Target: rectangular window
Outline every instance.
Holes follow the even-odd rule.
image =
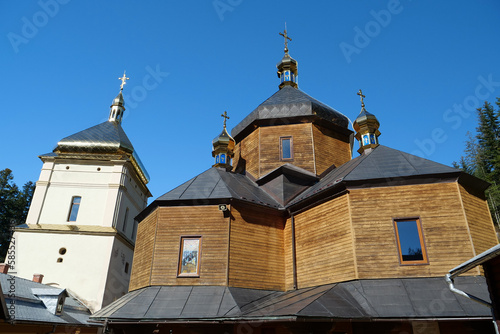
[[[200,260],[201,250],[201,237],[181,237],[179,257],[178,272],[178,277],[199,277]]]
[[[280,137],[280,160],[284,161],[289,160],[293,160],[293,147],[292,138],[293,137],[290,136],[286,137]]]
[[[405,219],[394,219],[394,223],[396,236],[400,258],[400,264],[427,264],[428,262],[424,241],[420,220],[417,218],[409,218]]]
[[[69,214],[68,217],[68,222],[76,221],[80,205],[81,201],[81,197],[79,196],[74,196],[72,199],[72,201]]]

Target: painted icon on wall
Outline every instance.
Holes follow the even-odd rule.
[[[199,262],[200,256],[201,237],[181,237],[180,254],[178,276],[199,276],[200,260]]]

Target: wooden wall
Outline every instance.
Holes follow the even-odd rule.
[[[297,273],[297,282],[298,288],[302,288],[336,282],[351,280],[356,278],[356,272],[352,230],[349,214],[348,194],[331,200],[312,209],[295,216],[296,253]],[[287,245],[292,243],[287,241]],[[289,277],[286,282],[290,282]]]
[[[163,207],[158,209],[158,227],[151,276],[151,285],[225,285],[227,281],[227,266],[229,218],[223,218],[223,212],[219,210],[217,205],[212,206],[182,207]],[[184,277],[177,277],[177,272],[179,257],[180,240],[181,236],[202,236],[200,267],[200,278]]]
[[[319,175],[334,164],[337,167],[351,160],[351,154],[350,150],[349,137],[338,133],[330,129],[327,129],[318,125],[313,124],[312,126],[314,142],[314,147],[316,166],[316,173]]]
[[[232,206],[231,211],[232,217],[230,231],[229,285],[229,286],[238,287],[259,289],[284,290],[284,250],[283,237],[284,219],[255,207],[245,206]]]
[[[350,198],[355,249],[359,279],[395,277],[406,277],[443,276],[451,269],[474,256],[473,248],[462,208],[456,183],[445,183],[359,189],[350,190]],[[428,265],[400,265],[393,222],[392,218],[405,218],[408,217],[420,217],[425,244],[429,261]],[[478,274],[479,270],[471,270],[469,274]]]
[[[338,166],[350,160],[350,153],[349,138],[334,131],[311,123],[296,124],[273,126],[264,126],[258,128],[236,145],[233,167],[235,167],[239,157],[246,159],[246,170],[257,179],[264,175],[287,162],[307,170],[318,175],[323,172],[333,164]],[[293,160],[289,161],[280,161],[280,137],[285,137],[288,136],[293,136]]]
[[[291,290],[294,288],[293,271],[294,270],[293,265],[293,252],[292,245],[293,241],[292,236],[292,231],[291,220],[290,218],[286,220],[284,228],[284,259],[285,281],[285,290]]]
[[[198,206],[196,207],[161,207],[139,224],[137,241],[142,245],[136,247],[136,254],[134,259],[130,290],[134,290],[149,285],[227,285],[227,269],[229,226],[229,218],[224,218],[222,211],[219,211],[218,206]],[[180,245],[181,236],[202,236],[200,264],[200,277],[177,277]]]
[[[264,175],[287,162],[311,172],[315,174],[315,164],[313,152],[312,129],[312,124],[308,123],[296,124],[275,126],[263,127],[260,128],[260,162],[259,177]],[[293,152],[293,161],[280,161],[280,137],[285,137],[292,136]]]
[[[151,213],[142,221],[138,225],[137,235],[132,267],[130,283],[129,284],[129,292],[150,285],[150,278],[153,255],[153,251],[156,237],[157,219],[158,208]]]
[[[245,159],[246,165],[246,171],[250,173],[253,177],[258,178],[259,176],[259,137],[260,129],[258,128],[246,137],[235,146],[234,154],[233,167],[237,167],[236,166],[240,157]]]
[[[475,252],[475,256],[489,249],[498,243],[493,223],[486,200],[481,199],[467,191],[463,186],[458,185],[463,204],[463,207],[468,224]]]
[[[451,269],[496,244],[497,240],[485,202],[469,193],[455,182],[445,183],[352,189],[347,193],[294,216],[295,226],[297,285],[301,288],[356,279],[407,277],[430,277],[443,276]],[[161,207],[152,212],[139,226],[130,286],[130,291],[149,285],[226,285],[237,287],[278,290],[293,289],[293,265],[291,219],[286,220],[271,210],[239,203],[231,208],[231,218],[225,218],[217,206]],[[393,218],[414,218],[419,216],[429,263],[421,265],[400,265]],[[180,236],[202,236],[200,278],[177,278]],[[476,275],[481,272],[477,268],[470,271],[468,275]]]

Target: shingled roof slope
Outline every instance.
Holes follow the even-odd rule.
[[[63,289],[56,289],[52,286],[47,285],[35,282],[11,275],[0,273],[0,283],[5,300],[7,305],[15,305],[15,320],[21,322],[31,322],[48,324],[90,326],[101,326],[98,324],[88,322],[90,314],[89,309],[70,294],[66,297],[63,309],[62,314],[58,316],[50,312],[44,305],[40,298],[33,292],[46,290],[51,293],[55,290],[63,291]]]
[[[212,167],[176,188],[159,197],[155,202],[166,201],[197,201],[201,204],[204,200],[219,199],[237,199],[262,205],[274,208],[282,208],[282,206],[262,189],[246,175],[228,172],[223,169]]]
[[[323,103],[313,98],[301,90],[289,86],[285,86],[262,103],[238,124],[232,129],[231,134],[233,138],[254,122],[258,120],[271,119],[281,119],[295,117],[311,116],[315,115],[323,119],[345,128],[348,127],[349,121],[347,117]]]
[[[423,319],[472,317],[487,318],[491,316],[489,308],[452,293],[442,277],[432,278],[403,278],[358,280],[282,292],[278,291],[260,290],[219,286],[152,286],[131,292],[91,316],[92,319],[100,321],[167,321],[171,320],[208,321],[239,320],[249,319],[260,320],[283,318],[319,318],[365,320],[376,318],[419,318]],[[484,277],[457,277],[456,284],[473,295],[489,300],[487,287]],[[441,307],[429,307],[438,302]]]
[[[401,179],[414,177],[414,178],[448,174],[459,176],[462,172],[457,169],[429,160],[394,149],[380,145],[367,154],[363,154],[332,170],[317,183],[305,191],[290,203],[290,205],[296,204],[300,201],[326,190],[342,182],[345,184],[349,182],[354,183],[381,181],[389,183]]]
[[[54,150],[54,152],[77,152],[100,153],[114,153],[120,150],[130,153],[134,151],[133,146],[120,124],[117,122],[107,121],[94,126],[64,138],[58,142],[57,146]]]

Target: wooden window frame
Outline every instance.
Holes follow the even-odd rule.
[[[279,147],[280,161],[293,161],[294,159],[293,140],[293,136],[282,136],[278,139],[280,140]],[[284,139],[289,139],[290,143],[290,158],[284,158],[283,155],[283,140],[286,140]]]
[[[396,241],[397,246],[398,250],[399,258],[400,265],[404,266],[407,265],[428,265],[429,263],[426,248],[425,238],[424,238],[421,221],[420,217],[405,217],[403,218],[393,218],[393,223]],[[401,246],[398,229],[397,222],[405,222],[407,221],[415,221],[417,228],[422,254],[423,259],[421,260],[407,261],[409,260],[403,260],[403,254],[401,250]]]
[[[70,208],[67,219],[67,222],[76,222],[80,208],[82,197],[80,196],[73,196],[71,200]],[[75,206],[78,206],[78,211],[77,209],[75,220],[70,220],[71,218],[72,213]],[[80,200],[80,202],[79,203],[75,203],[75,198],[79,198]]]
[[[182,278],[186,277],[191,278],[195,278],[200,277],[200,268],[202,249],[202,236],[199,235],[195,236],[181,236],[180,239],[179,251],[177,271],[177,277]],[[184,240],[198,240],[198,244],[196,270],[194,273],[182,273],[182,265],[184,246]]]

